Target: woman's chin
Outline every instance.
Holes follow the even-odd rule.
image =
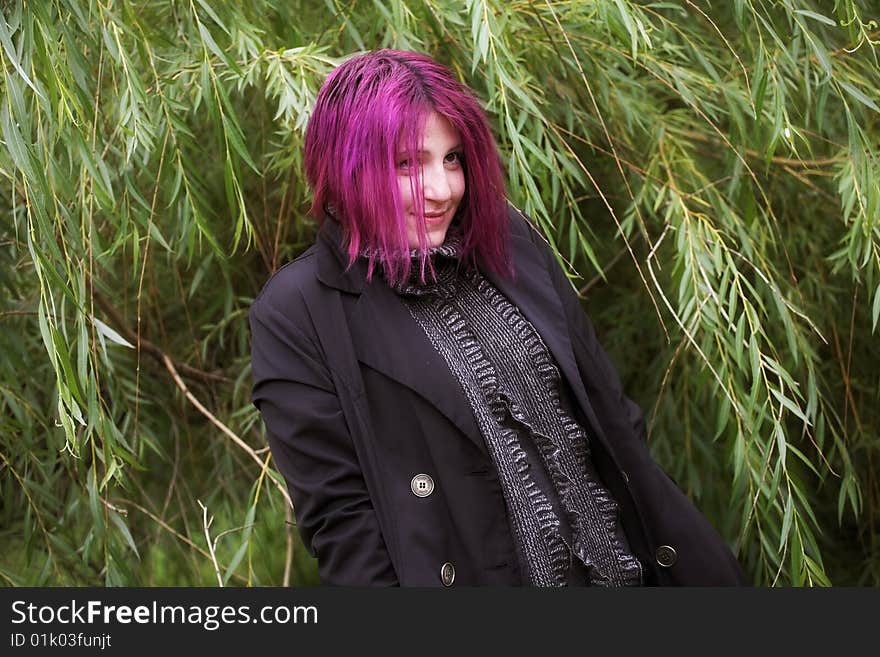
[[[449,223],[445,223],[434,227],[427,225],[426,238],[426,246],[429,248],[439,246],[444,243],[449,226]],[[410,248],[415,249],[419,248],[418,236],[410,234]]]
[[[439,246],[444,243],[448,227],[448,226],[444,226],[435,230],[429,230],[427,234],[428,240],[428,246],[433,247]]]

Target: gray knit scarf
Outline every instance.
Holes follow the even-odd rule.
[[[421,281],[418,250],[412,250],[413,266],[409,280],[394,288],[457,378],[473,411],[499,477],[525,581],[535,586],[567,586],[574,566],[586,567],[588,584],[602,586],[624,586],[641,584],[641,565],[630,551],[618,520],[617,504],[600,480],[591,462],[587,435],[573,418],[556,363],[537,331],[503,295],[475,269],[460,266],[461,236],[453,225],[444,244],[428,251],[437,276],[427,284]]]

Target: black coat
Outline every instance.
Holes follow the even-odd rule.
[[[396,294],[376,275],[368,284],[361,260],[345,273],[346,260],[339,244],[339,227],[328,218],[313,246],[273,276],[251,307],[253,398],[267,426],[272,454],[293,498],[299,532],[311,554],[317,557],[324,584],[431,586],[447,584],[454,571],[454,585],[516,585],[521,581],[500,483],[468,402],[456,378]],[[553,255],[524,218],[511,209],[511,253],[516,272],[514,281],[483,273],[535,327],[554,356],[576,402],[578,418],[590,436],[592,458],[603,481],[615,497],[631,548],[643,565],[648,585],[727,585],[744,583],[742,572],[725,542],[648,454],[641,409],[623,394],[620,381],[577,297]],[[412,493],[412,479],[422,473],[432,478],[434,491],[423,498]]]

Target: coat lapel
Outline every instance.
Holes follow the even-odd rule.
[[[486,453],[486,447],[472,412],[458,381],[434,347],[425,333],[396,294],[375,274],[371,282],[366,282],[366,267],[362,260],[357,261],[348,272],[344,271],[346,260],[339,247],[341,234],[338,225],[331,220],[326,220],[318,244],[318,275],[320,280],[330,286],[359,296],[349,319],[349,329],[357,359],[364,364],[416,392],[454,424],[482,451]]]
[[[459,383],[441,355],[433,346],[423,329],[412,316],[396,294],[379,280],[367,284],[353,312],[350,329],[358,359],[363,363],[413,390],[450,420],[484,452],[487,448]]]
[[[579,404],[591,413],[584,386],[579,374],[572,346],[568,324],[562,304],[540,252],[529,238],[515,233],[511,237],[511,251],[516,274],[514,279],[501,277],[489,271],[484,271],[484,275],[522,314],[534,327],[553,356],[563,376],[568,380]]]

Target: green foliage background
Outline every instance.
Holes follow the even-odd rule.
[[[384,46],[425,51],[452,67],[484,100],[507,166],[511,200],[535,218],[561,255],[630,393],[647,412],[651,451],[729,540],[756,585],[880,585],[878,404],[880,284],[879,2],[866,0],[596,1],[380,1],[20,0],[4,3],[0,20],[0,443],[0,578],[6,585],[316,585],[316,569],[300,542],[250,394],[248,305],[271,272],[306,247],[314,235],[300,158],[303,131],[317,89],[327,71],[352,53]]]

